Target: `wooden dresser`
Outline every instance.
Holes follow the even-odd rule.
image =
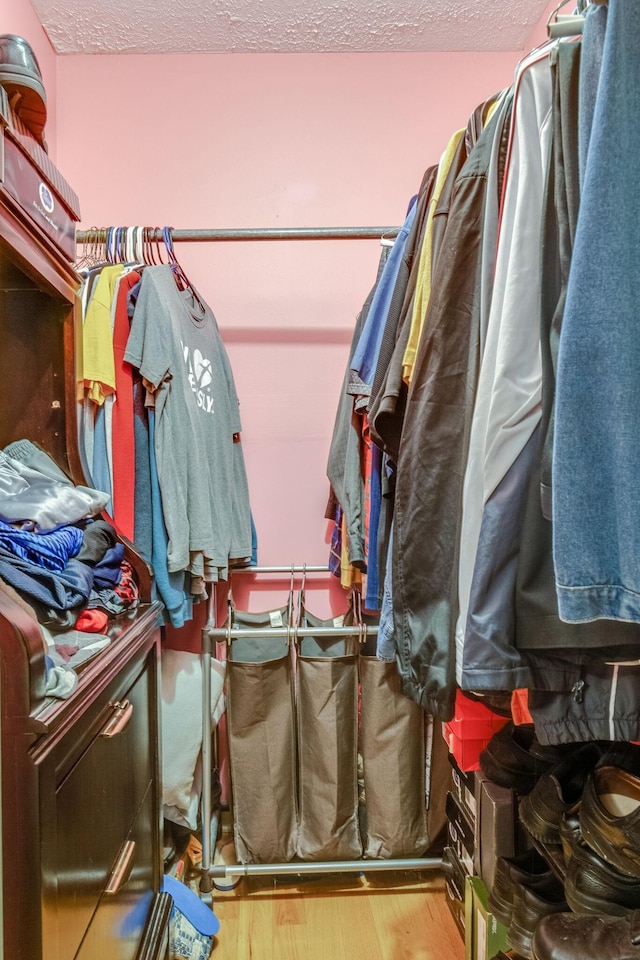
[[[79,670],[79,685],[67,700],[46,698],[44,644],[38,623],[10,593],[0,591],[0,709],[2,957],[18,960],[146,960],[167,956],[169,896],[160,892],[162,864],[158,734],[159,631],[157,627],[158,605],[150,602],[150,571],[127,544],[127,556],[137,573],[143,602],[128,619],[116,619],[110,646]],[[73,268],[74,197],[44,153],[20,133],[3,103],[0,89],[0,448],[25,437],[41,445],[76,482],[84,482],[77,451],[76,431],[78,331],[78,278]]]

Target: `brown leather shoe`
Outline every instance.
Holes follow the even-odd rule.
[[[47,117],[46,94],[38,62],[34,52],[25,39],[13,34],[0,34],[0,84],[6,90],[12,109],[45,150],[44,131]]]
[[[544,917],[537,926],[532,939],[532,960],[640,960],[640,911],[635,911],[624,917],[598,916],[583,916],[567,913],[554,914]]]
[[[594,770],[588,780],[584,790],[580,810],[580,830],[584,840],[597,854],[623,874],[640,879],[640,777],[617,766],[603,766]]]

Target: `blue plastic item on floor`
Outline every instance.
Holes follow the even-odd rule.
[[[220,922],[211,909],[188,887],[183,883],[170,876],[164,876],[162,890],[170,894],[173,900],[173,905],[170,918],[170,957],[183,957],[189,960],[208,960],[213,946],[213,938],[220,930]]]

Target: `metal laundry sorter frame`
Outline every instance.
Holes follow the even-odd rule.
[[[204,899],[210,898],[215,881],[254,876],[312,875],[393,871],[424,871],[441,869],[443,865],[441,857],[406,857],[382,859],[361,858],[345,860],[308,860],[292,859],[285,862],[224,864],[213,865],[211,861],[218,825],[217,813],[212,812],[212,788],[210,776],[204,775],[201,808],[202,816],[202,854],[200,892]],[[229,640],[229,628],[216,626],[216,598],[213,588],[209,597],[207,622],[202,631],[203,695],[203,771],[211,771],[213,764],[215,747],[210,712],[211,686],[211,659],[215,654],[215,642]],[[269,637],[281,637],[289,640],[307,637],[322,638],[351,637],[360,630],[362,637],[376,637],[378,627],[350,625],[334,627],[300,627],[264,628]],[[230,574],[279,574],[283,575],[330,574],[327,566],[241,567]],[[253,628],[237,629],[233,630],[233,639],[254,638],[259,629]]]

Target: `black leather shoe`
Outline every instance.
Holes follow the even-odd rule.
[[[640,960],[640,911],[635,911],[625,917],[597,916],[581,916],[568,913],[544,917],[538,925],[532,940],[532,960]]]
[[[38,62],[33,50],[24,38],[11,34],[0,34],[0,83],[6,90],[11,107],[39,143],[44,147],[44,129],[47,117],[46,94]]]
[[[560,828],[561,818],[574,816],[579,807],[586,780],[608,745],[595,741],[578,744],[572,753],[554,766],[540,778],[530,793],[521,800],[519,807],[519,817],[529,833],[536,839],[547,844],[561,844]]]
[[[509,927],[512,921],[514,897],[518,884],[522,884],[530,888],[535,888],[536,884],[548,883],[552,876],[552,871],[546,861],[535,849],[531,849],[518,856],[510,858],[502,857],[497,858],[494,880],[488,899],[489,908],[496,918],[504,925]]]
[[[533,889],[522,884],[517,884],[514,898],[512,919],[507,936],[507,943],[525,958],[531,958],[533,933],[541,919],[551,914],[564,912],[568,909],[562,883],[553,876],[544,883],[538,883]]]
[[[640,908],[640,880],[623,875],[582,842],[578,842],[574,847],[572,856],[567,867],[564,889],[567,902],[574,912],[587,914],[623,916],[632,911]]]
[[[640,879],[640,777],[617,766],[602,766],[593,771],[585,787],[580,812],[580,829],[585,842],[606,861],[623,874]]]
[[[567,865],[572,857],[574,846],[581,841],[579,814],[579,809],[577,808],[569,812],[565,813],[562,817],[559,826],[559,832],[563,855],[565,863]]]
[[[546,772],[566,754],[566,747],[544,747],[536,741],[534,724],[515,725],[510,721],[495,733],[479,757],[480,768],[487,778],[499,785],[516,790],[519,794],[526,794],[531,790],[540,776]]]

